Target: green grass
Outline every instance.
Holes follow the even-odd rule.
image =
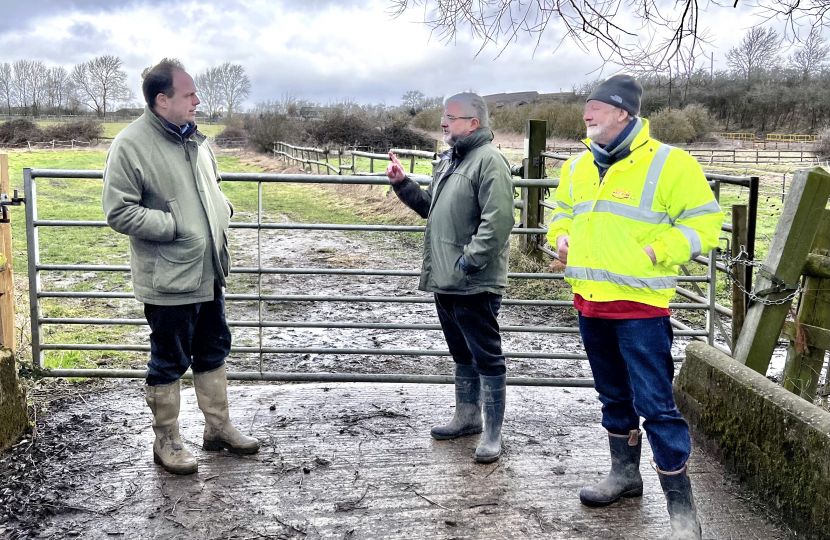
[[[320,186],[272,183],[263,185],[264,221],[273,221],[282,215],[296,221],[328,223],[393,223],[396,218],[376,213],[367,215],[359,202]],[[88,264],[129,265],[128,238],[105,227],[44,227],[39,229],[40,263],[45,264]],[[36,180],[38,219],[85,220],[104,221],[101,205],[102,180],[40,178]],[[100,151],[58,151],[54,152],[10,152],[9,157],[11,185],[23,192],[23,168],[54,169],[103,169],[107,153]],[[43,290],[112,292],[130,290],[128,273],[114,272],[83,273],[75,271],[41,273]],[[124,343],[134,339],[136,326],[47,325],[43,327],[44,343]],[[141,310],[136,307],[131,315],[113,314],[118,302],[84,299],[44,299],[41,310],[44,317],[69,318],[141,318]],[[142,355],[104,351],[50,351],[45,354],[46,367],[83,368],[99,366],[123,368],[142,361]],[[235,206],[234,221],[255,221],[257,208],[257,187],[255,183],[223,182],[223,190]],[[11,208],[14,258],[19,291],[26,286],[27,255],[24,206]],[[218,156],[219,167],[222,172],[261,172],[260,168],[248,166],[235,157]],[[17,309],[20,314],[29,313],[25,301],[18,303]]]

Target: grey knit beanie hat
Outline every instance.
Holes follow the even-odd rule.
[[[639,113],[643,88],[634,78],[628,75],[615,75],[602,82],[588,97],[586,101],[596,100],[624,110],[633,116],[637,116]]]

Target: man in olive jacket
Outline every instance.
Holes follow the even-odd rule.
[[[456,408],[454,417],[447,426],[435,426],[430,434],[439,441],[484,432],[475,454],[477,462],[495,462],[501,454],[501,429],[504,417],[506,390],[506,371],[497,318],[507,281],[509,237],[514,224],[513,186],[508,162],[493,145],[486,102],[474,93],[462,93],[448,98],[442,123],[444,139],[452,148],[441,155],[441,163],[435,167],[433,179],[426,191],[406,177],[402,166],[395,157],[386,172],[398,197],[427,221],[424,239],[424,257],[419,288],[434,293],[438,316],[450,351],[456,364],[455,376]]]
[[[145,304],[144,312],[151,329],[151,354],[146,382],[146,400],[154,417],[154,461],[172,473],[189,474],[197,471],[198,463],[181,442],[177,423],[180,401],[180,377],[191,367],[198,404],[206,419],[203,447],[206,451],[226,449],[239,455],[258,452],[258,441],[239,432],[229,421],[225,359],[230,352],[231,336],[225,317],[224,289],[230,266],[227,231],[233,208],[221,192],[216,158],[194,122],[196,106],[200,103],[193,81],[178,61],[166,59],[144,73],[142,89],[147,105],[144,114],[116,137],[108,153],[104,175],[103,208],[109,225],[115,230],[130,237],[132,279],[136,299]]]

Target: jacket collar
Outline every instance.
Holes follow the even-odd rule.
[[[191,139],[200,145],[206,138],[198,129],[195,123],[192,123],[183,134],[179,127],[169,122],[154,111],[146,104],[144,113],[148,118],[152,126],[160,133],[172,142],[178,144],[182,144]]]
[[[493,132],[488,128],[480,128],[467,137],[457,142],[453,149],[452,156],[463,160],[467,154],[479,147],[489,143],[493,140],[494,136]]]
[[[643,126],[638,135],[635,137],[630,146],[630,151],[632,152],[648,143],[651,139],[649,131],[649,121],[646,119],[642,119]],[[582,140],[590,152],[590,148],[592,141],[589,137]]]

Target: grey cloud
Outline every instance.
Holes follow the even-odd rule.
[[[0,35],[8,31],[24,31],[30,29],[40,18],[51,17],[64,14],[69,15],[80,13],[88,14],[112,12],[131,8],[137,5],[145,7],[170,4],[161,0],[125,0],[116,2],[112,0],[78,0],[74,1],[54,0],[11,0],[2,3],[3,15],[0,19]]]

